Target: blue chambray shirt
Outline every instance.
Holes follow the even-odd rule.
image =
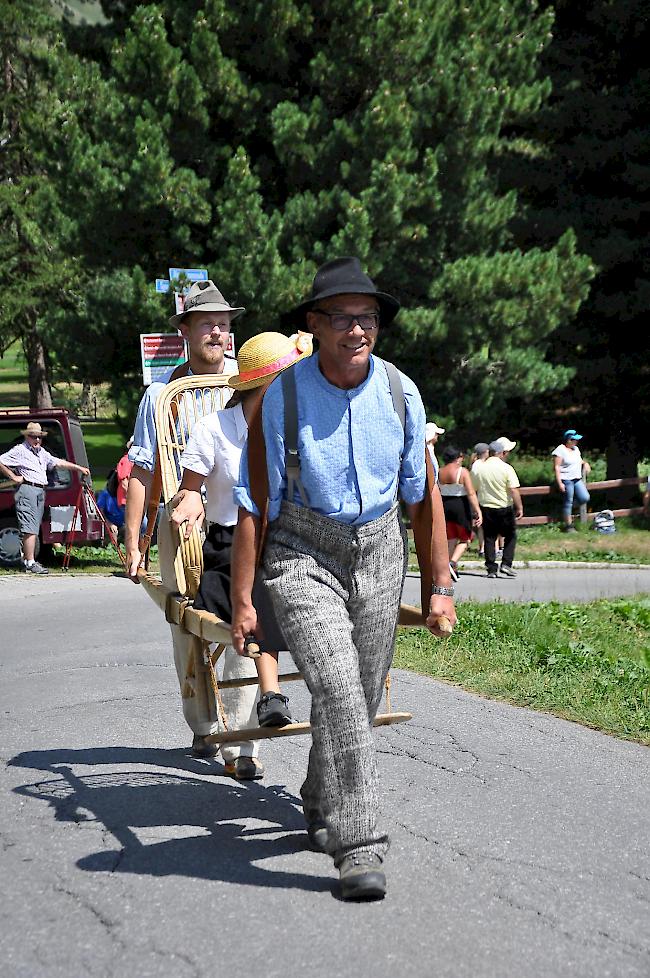
[[[405,503],[417,503],[424,497],[426,476],[425,453],[425,412],[419,392],[413,382],[400,372],[406,403],[405,433],[394,408],[386,370],[381,360],[371,355],[368,378],[358,387],[342,390],[330,384],[319,370],[319,355],[315,354],[295,364],[298,405],[298,446],[301,464],[301,479],[312,510],[346,524],[362,525],[380,517],[391,508],[398,492]],[[263,402],[263,421],[269,482],[269,522],[276,519],[287,490],[284,441],[284,405],[281,378],[277,378],[269,387]],[[250,493],[247,458],[244,452],[239,485],[234,490],[235,502],[245,510],[258,514]],[[300,506],[302,502],[296,488],[292,502]]]

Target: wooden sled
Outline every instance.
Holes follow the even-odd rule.
[[[160,546],[161,576],[156,576],[141,568],[138,576],[146,592],[161,609],[170,625],[179,627],[188,645],[187,669],[181,683],[183,699],[201,696],[208,704],[209,716],[223,727],[223,731],[207,736],[206,741],[217,744],[281,737],[310,733],[311,725],[307,722],[292,723],[282,727],[229,728],[221,698],[221,690],[258,683],[255,678],[224,681],[218,679],[216,664],[230,642],[230,626],[211,613],[193,608],[192,603],[197,592],[203,567],[202,549],[203,535],[195,527],[188,540],[182,538],[174,524],[170,524],[173,544],[170,553],[162,553]],[[181,474],[179,460],[194,425],[199,418],[223,408],[227,402],[227,376],[221,375],[185,376],[168,384],[159,396],[156,407],[156,430],[162,482],[162,500],[165,507],[159,519],[169,520],[169,503],[178,490]],[[383,726],[403,722],[413,718],[409,712],[392,712],[390,700],[390,675],[386,681],[386,712],[376,716],[373,726]],[[399,625],[422,627],[422,614],[418,608],[402,604]],[[280,684],[303,679],[299,671],[279,675]]]

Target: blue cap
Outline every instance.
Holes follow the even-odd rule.
[[[575,429],[569,429],[564,432],[563,439],[565,441],[569,439],[578,440],[582,439],[583,437],[582,435],[577,433]]]

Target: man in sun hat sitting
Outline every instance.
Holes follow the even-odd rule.
[[[237,361],[225,355],[232,321],[246,310],[242,307],[231,307],[212,280],[194,283],[185,299],[184,312],[170,317],[169,325],[180,330],[189,345],[189,360],[185,372],[189,374],[211,374],[234,373]],[[155,466],[157,446],[155,411],[157,400],[175,370],[171,369],[166,377],[148,387],[141,400],[134,428],[133,441],[128,456],[133,463],[127,490],[125,525],[125,541],[129,575],[135,583],[142,556],[139,537]],[[192,752],[197,758],[215,757],[219,749],[204,739],[218,729],[200,685],[197,694],[182,700],[184,716],[193,733]],[[228,775],[245,780],[261,777],[265,768],[257,759],[259,741],[223,745],[222,753]],[[226,711],[234,726],[256,726],[255,701],[257,692],[255,685],[223,691]],[[163,518],[158,531],[159,558],[164,582],[176,589],[173,567],[174,546],[169,521]],[[191,649],[186,636],[178,625],[170,624],[174,649],[174,659],[181,689],[184,685]],[[224,654],[224,679],[253,678],[257,675],[252,661],[238,656],[229,647]]]
[[[310,330],[319,345],[318,353],[289,369],[270,385],[261,408],[268,481],[268,533],[259,573],[293,657],[304,676],[312,696],[312,746],[302,796],[311,848],[330,853],[339,869],[343,899],[383,897],[386,883],[382,867],[389,839],[378,823],[377,771],[371,731],[392,657],[406,563],[406,536],[399,517],[398,493],[413,519],[426,494],[425,410],[418,391],[410,379],[389,366],[373,354],[379,328],[388,328],[399,310],[399,301],[376,288],[355,257],[329,261],[316,272],[310,297],[282,319],[285,327]],[[261,518],[250,480],[252,457],[250,436],[240,484],[234,492],[241,508],[233,552],[233,645],[242,652],[246,635],[256,632],[257,620],[252,595]],[[435,582],[426,620],[434,634],[440,634],[439,615],[455,622],[441,495],[435,486],[431,491],[436,531],[433,562]],[[396,382],[401,392],[393,398]]]
[[[42,445],[47,432],[38,422],[30,421],[21,432],[25,437],[23,442],[0,455],[0,472],[16,484],[15,499],[15,510],[21,537],[24,570],[29,573],[44,575],[50,573],[35,558],[35,550],[44,511],[45,492],[48,482],[48,471],[55,468],[63,468],[77,471],[87,476],[91,473],[88,468],[67,460],[52,456]]]

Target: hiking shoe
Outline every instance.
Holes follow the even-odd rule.
[[[200,758],[214,758],[219,752],[219,745],[207,741],[205,736],[196,734],[194,734],[191,751],[193,755]]]
[[[329,834],[327,826],[324,820],[317,818],[308,823],[307,828],[307,835],[309,847],[314,852],[326,853],[329,839]]]
[[[572,524],[565,524],[562,529],[563,529],[563,532],[569,533],[573,533],[577,532],[576,527]]]
[[[384,897],[386,890],[386,879],[383,871],[381,858],[374,853],[363,852],[353,852],[346,856],[339,867],[341,890],[343,900],[354,899],[380,899]]]
[[[449,564],[450,576],[453,582],[457,582],[459,579],[459,575],[456,562],[450,561]]]
[[[517,574],[511,566],[501,564],[499,573],[503,576],[509,578],[516,578]]]
[[[293,722],[288,706],[288,698],[280,693],[270,692],[262,695],[257,705],[258,722],[261,727],[281,727]]]
[[[497,577],[497,572],[495,571],[489,571],[487,575],[488,579],[496,579]]]
[[[238,780],[253,780],[262,778],[264,774],[264,766],[255,758],[245,756],[241,756],[232,761],[226,761],[224,767],[224,774],[232,777]]]
[[[37,561],[34,561],[31,565],[23,564],[25,572],[40,575],[49,575],[49,570],[47,569]]]
[[[497,549],[495,553],[495,557],[497,560],[502,558],[503,554],[503,550],[501,549]]]

